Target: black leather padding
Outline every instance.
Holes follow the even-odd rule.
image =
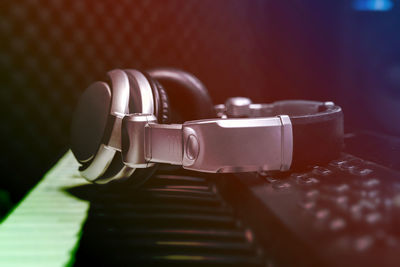
[[[334,159],[338,158],[344,147],[344,130],[343,113],[341,107],[335,105],[331,102],[324,102],[300,100],[286,100],[272,103],[269,110],[262,115],[267,116],[288,115],[291,121],[293,136],[293,153],[291,169],[299,169],[307,167],[311,165],[325,164]]]
[[[155,115],[157,118],[158,122],[162,124],[166,124],[170,122],[170,107],[168,94],[166,92],[163,86],[156,80],[151,77],[148,73],[144,72],[144,74],[149,82],[153,93],[155,111]]]
[[[291,120],[293,133],[293,153],[291,169],[302,168],[306,167],[310,165],[324,164],[336,158],[338,158],[344,147],[343,113],[341,107],[337,106],[332,103],[327,105],[326,103],[322,102],[298,100],[285,101],[275,102],[271,115],[277,115],[284,114],[289,116]]]
[[[187,72],[178,69],[170,68],[161,68],[157,69],[154,69],[147,71],[151,77],[161,83],[166,91],[169,97],[171,116],[171,122],[176,123],[182,123],[189,120],[215,118],[216,115],[212,101],[205,86],[194,76]]]
[[[302,117],[291,117],[293,133],[293,152],[292,169],[303,168],[312,165],[324,164],[334,159],[338,158],[344,147],[343,113],[338,106],[332,113],[321,116],[317,119],[312,120]]]

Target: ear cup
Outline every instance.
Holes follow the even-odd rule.
[[[170,110],[171,114],[171,122],[178,123],[182,123],[185,121],[198,119],[215,118],[216,115],[213,104],[206,88],[196,77],[191,74],[177,69],[169,68],[157,69],[149,70],[148,73],[151,77],[160,83],[165,89],[169,97]]]
[[[118,162],[118,150],[110,136],[118,136],[118,127],[114,127],[118,117],[127,112],[129,96],[129,81],[125,72],[117,69],[107,72],[108,82],[95,82],[86,89],[79,100],[71,125],[71,150],[81,165],[79,169],[81,173],[87,180],[99,182],[115,178],[114,173],[118,174],[121,172],[129,174],[129,170],[125,167],[120,168],[120,166],[114,167]]]
[[[83,96],[78,106],[72,125],[72,142],[71,148],[78,161],[82,164],[80,171],[88,180],[103,183],[124,177],[132,176],[129,180],[132,185],[139,185],[145,182],[156,170],[158,165],[144,169],[134,169],[124,165],[117,145],[115,138],[119,133],[118,122],[123,114],[136,113],[154,114],[157,118],[159,123],[168,123],[172,121],[177,123],[189,120],[209,118],[216,116],[212,102],[204,85],[193,75],[177,69],[156,69],[146,73],[135,70],[114,70],[108,73],[111,83],[97,82]]]
[[[150,75],[144,72],[140,72],[147,80],[148,85],[150,85],[152,94],[152,99],[154,107],[154,115],[156,116],[159,123],[169,123],[170,119],[169,99],[162,85],[156,80],[152,79]],[[161,164],[156,164],[152,167],[142,169],[136,168],[131,176],[124,179],[116,179],[115,182],[122,182],[126,185],[132,187],[138,187],[145,183],[157,170]],[[138,72],[133,70],[124,70],[127,74],[130,81],[131,91],[129,102],[129,105],[138,103],[137,99],[132,99],[139,95],[133,93],[132,87],[138,84],[137,80],[140,75],[138,77]],[[117,175],[118,173],[124,165],[122,161],[121,153],[119,153],[117,158],[115,157],[111,165],[108,169],[104,176],[108,177]],[[144,85],[139,89],[144,91],[148,90]],[[132,112],[134,110],[132,108],[128,111]],[[143,98],[140,100],[143,101]]]
[[[168,98],[167,94],[161,84],[155,80],[151,78],[151,76],[144,72],[140,72],[147,79],[146,83],[147,82],[151,89],[153,105],[154,105],[154,115],[156,116],[159,123],[169,123],[170,116],[170,112]],[[124,183],[132,187],[137,187],[143,184],[155,173],[159,166],[159,164],[156,164],[152,167],[141,169],[137,168],[129,178],[130,179],[120,179],[116,181],[124,181]],[[135,80],[134,75],[138,76],[138,72],[133,70],[125,70],[130,80],[131,87],[137,85],[137,80]],[[130,104],[137,102],[136,99],[133,99],[136,95],[131,93],[129,101]],[[139,90],[148,90],[144,86]],[[120,162],[122,165],[122,158]],[[135,90],[131,90],[132,93]]]

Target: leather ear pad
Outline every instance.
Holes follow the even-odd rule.
[[[154,100],[155,114],[159,123],[164,124],[166,124],[170,122],[170,108],[168,95],[162,85],[156,80],[152,78],[149,74],[144,72],[144,74],[148,80],[151,86]]]
[[[147,72],[151,77],[159,82],[165,89],[169,97],[171,117],[170,121],[176,123],[183,123],[184,121],[211,118],[215,118],[216,115],[213,104],[206,88],[196,77],[188,73],[177,69],[169,68],[164,68],[162,69],[154,69]]]

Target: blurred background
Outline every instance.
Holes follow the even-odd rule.
[[[259,0],[246,1],[182,0],[60,1],[21,0],[17,1],[1,1],[0,6],[0,98],[1,118],[0,131],[2,139],[0,194],[0,218],[31,188],[68,148],[70,119],[79,95],[91,82],[104,78],[106,71],[116,68],[178,67],[193,73],[207,86],[215,104],[223,102],[228,96],[249,96],[256,102],[270,102],[283,99],[331,100],[342,106],[345,113],[345,132],[378,131],[390,135],[400,135],[400,3],[396,0],[289,0],[285,1]]]

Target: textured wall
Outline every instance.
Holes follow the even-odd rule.
[[[4,170],[0,186],[12,191],[15,200],[24,193],[58,157],[68,146],[69,122],[73,108],[80,94],[92,81],[103,78],[106,71],[115,68],[147,68],[161,66],[171,66],[185,69],[194,73],[208,86],[216,102],[223,101],[226,95],[235,95],[264,83],[264,76],[256,73],[260,68],[254,67],[262,61],[254,47],[256,43],[252,17],[263,3],[239,1],[45,1],[24,0],[0,3],[0,104],[2,111],[0,129],[3,141],[0,167]]]

